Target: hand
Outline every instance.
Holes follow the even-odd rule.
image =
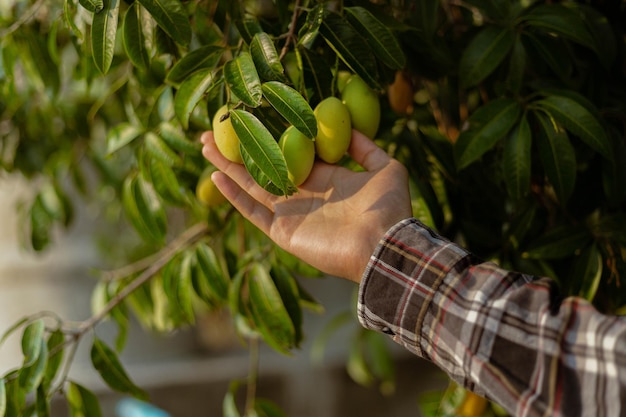
[[[386,231],[397,222],[412,215],[407,172],[403,165],[391,158],[373,142],[357,131],[353,131],[349,154],[365,171],[355,172],[344,167],[317,161],[309,177],[294,195],[287,197],[276,196],[266,191],[255,182],[243,166],[229,161],[222,156],[215,146],[213,132],[204,132],[201,138],[204,156],[220,170],[211,176],[218,188],[237,210],[271,238],[279,246],[325,273],[349,279],[358,283],[377,244]]]

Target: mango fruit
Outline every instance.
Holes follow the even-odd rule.
[[[312,169],[315,158],[315,147],[314,142],[298,130],[293,126],[289,126],[283,133],[280,138],[278,144],[285,158],[287,164],[289,179],[297,186],[301,185],[308,177]]]
[[[212,121],[215,143],[218,149],[225,158],[231,161],[239,164],[243,164],[243,161],[240,150],[240,141],[233,127],[230,117],[221,120],[223,116],[227,114],[229,110],[227,105],[223,105],[215,114]]]
[[[215,207],[224,203],[227,201],[226,199],[216,186],[211,178],[211,174],[216,171],[216,167],[210,166],[204,170],[200,176],[196,186],[196,197],[205,207]]]
[[[352,127],[372,139],[374,139],[379,127],[381,114],[380,103],[379,98],[375,91],[370,88],[360,76],[353,74],[347,81],[341,92],[341,97],[343,102],[349,110],[351,119]]]
[[[352,132],[352,127],[350,113],[347,107],[337,98],[332,96],[323,100],[315,107],[314,111],[317,121],[318,132],[315,141],[315,149],[318,156],[324,161],[332,164],[338,162],[344,155],[348,149],[350,144]]]

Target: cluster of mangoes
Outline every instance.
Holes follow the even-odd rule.
[[[357,75],[342,71],[337,78],[337,84],[341,99],[331,96],[324,99],[315,107],[314,112],[317,122],[317,135],[313,141],[293,126],[289,126],[280,137],[278,144],[285,158],[290,180],[297,186],[303,184],[310,174],[316,157],[329,164],[336,164],[346,153],[350,144],[353,128],[371,138],[375,137],[380,121],[380,104],[378,95]],[[224,105],[213,116],[213,129],[216,146],[225,158],[233,162],[243,164],[239,141],[229,117],[224,117],[229,111],[228,106]],[[224,200],[218,196],[219,192],[210,179],[210,175],[206,175],[198,182],[197,193],[199,200],[209,207],[220,203]]]

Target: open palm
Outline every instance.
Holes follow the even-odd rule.
[[[212,132],[205,132],[201,139],[204,144],[203,153],[220,171],[213,174],[213,181],[235,208],[280,246],[304,261],[326,273],[359,282],[370,256],[382,235],[397,221],[411,216],[411,209],[406,170],[399,162],[391,158],[366,137],[357,131],[353,131],[349,155],[365,170],[356,172],[344,167],[317,161],[308,179],[299,187],[299,191],[290,197],[275,196],[261,188],[247,172],[244,166],[230,162],[221,155],[215,146]]]

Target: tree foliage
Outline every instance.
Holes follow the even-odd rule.
[[[211,127],[212,115],[227,102],[248,171],[266,190],[283,196],[295,192],[276,141],[289,124],[313,138],[317,127],[312,109],[324,98],[337,94],[337,78],[342,70],[358,74],[381,97],[382,119],[376,142],[408,167],[416,216],[448,236],[462,241],[470,250],[505,267],[556,279],[565,293],[584,296],[605,312],[620,312],[626,305],[626,293],[620,289],[626,273],[626,117],[624,2],[452,0],[370,1],[89,0],[13,1],[0,11],[0,169],[32,179],[35,196],[22,207],[28,245],[39,252],[54,244],[53,230],[71,227],[76,205],[89,202],[108,207],[114,224],[128,223],[139,238],[132,253],[152,254],[142,260],[127,254],[128,267],[102,276],[93,318],[73,328],[57,318],[34,314],[15,324],[2,338],[21,330],[24,362],[0,379],[0,415],[47,415],[51,396],[63,393],[74,415],[100,415],[97,399],[88,389],[66,378],[71,359],[64,351],[108,317],[121,329],[114,349],[96,337],[91,352],[92,364],[111,388],[143,398],[145,393],[131,381],[116,357],[124,344],[129,314],[135,314],[148,330],[164,331],[193,323],[197,307],[229,310],[239,334],[248,339],[261,338],[278,351],[288,353],[302,341],[302,307],[320,308],[297,281],[318,273],[282,251],[226,204],[208,209],[197,201],[194,188],[208,164],[202,156],[198,135]],[[359,382],[393,378],[385,356],[374,336],[357,336],[347,370]],[[246,406],[245,415],[282,415],[274,405],[262,399]],[[232,399],[239,385],[234,383],[224,401],[224,415],[240,415]]]

